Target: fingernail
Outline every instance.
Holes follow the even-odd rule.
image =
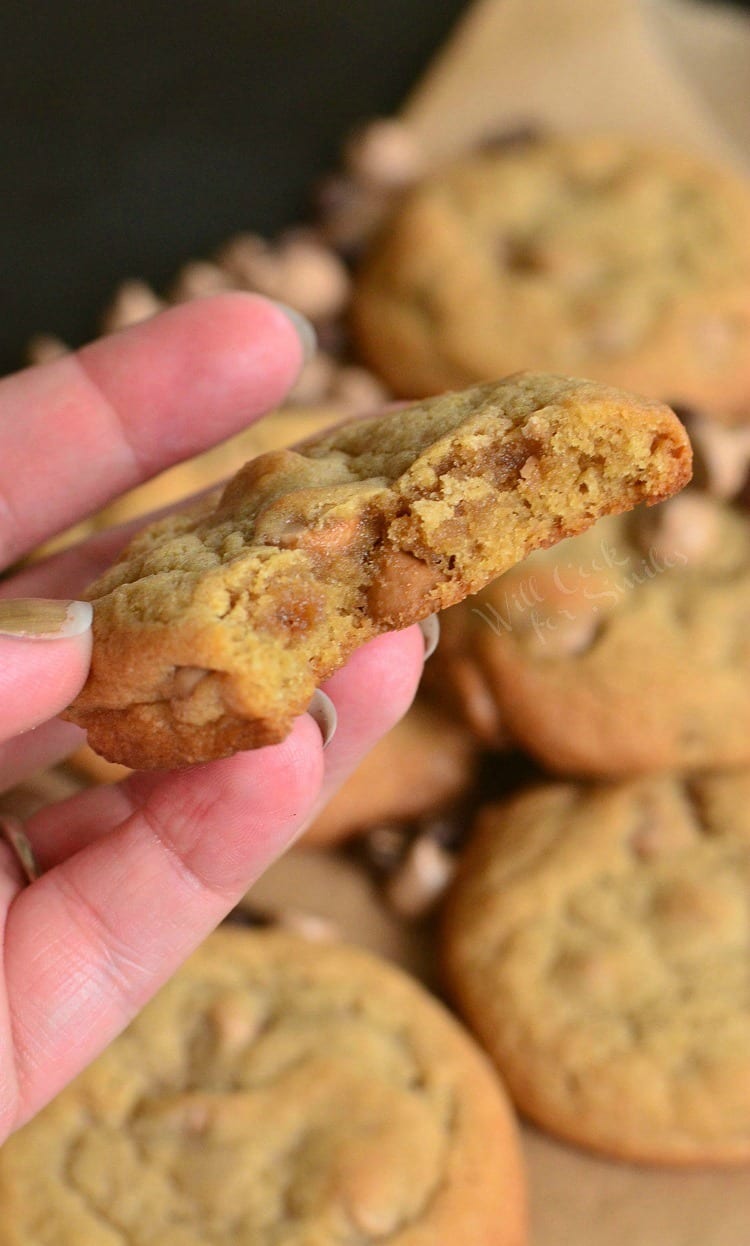
[[[41,599],[0,599],[0,635],[33,639],[49,639],[75,637],[87,631],[91,625],[94,610],[89,602]]]
[[[41,876],[41,871],[37,862],[33,849],[20,819],[12,815],[1,815],[0,820],[0,838],[9,844],[25,877],[29,883],[33,882]]]
[[[271,300],[291,322],[301,342],[303,350],[303,359],[306,364],[317,351],[317,337],[316,332],[312,324],[303,314],[286,304],[277,300]]]
[[[318,726],[323,740],[323,749],[327,747],[335,734],[337,726],[337,712],[332,700],[319,689],[316,690],[306,712],[314,719]]]
[[[427,661],[436,650],[440,636],[440,623],[437,614],[433,614],[419,621],[418,625],[423,635],[425,648],[424,660]]]

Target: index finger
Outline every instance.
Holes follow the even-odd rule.
[[[34,546],[155,473],[224,439],[281,401],[294,382],[304,361],[305,343],[287,309],[258,296],[234,291],[184,304],[42,367],[32,368],[0,381],[0,566],[7,565]]]

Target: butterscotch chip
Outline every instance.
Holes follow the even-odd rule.
[[[521,1246],[525,1239],[523,1178],[514,1123],[500,1083],[471,1039],[437,1002],[405,974],[353,948],[295,938],[287,934],[224,930],[214,935],[100,1059],[3,1147],[0,1159],[3,1246],[143,1246],[172,1241],[182,1246],[247,1246],[317,1242],[329,1246],[464,1242],[484,1246]]]
[[[407,714],[368,754],[355,771],[316,818],[306,833],[306,842],[317,844],[337,842],[377,824],[409,821],[431,814],[459,797],[469,786],[475,769],[476,747],[470,733],[437,709],[418,701]]]
[[[244,288],[257,291],[270,298],[283,301],[314,321],[339,316],[349,299],[350,277],[340,257],[311,230],[298,229],[281,236],[277,244],[272,245],[260,236],[249,234],[238,235],[223,246],[217,258],[219,266],[233,282]]]
[[[364,357],[402,397],[421,396],[529,367],[582,375],[672,400],[721,406],[730,418],[746,411],[750,384],[750,186],[739,177],[690,155],[612,137],[547,138],[478,152],[422,181],[404,200],[373,245],[355,284],[353,325]]]
[[[424,174],[427,163],[425,155],[417,138],[404,123],[392,118],[381,118],[367,124],[352,135],[345,147],[344,160],[347,171],[360,183],[376,190],[397,191],[414,182]]]
[[[722,509],[716,505],[714,499],[696,490],[688,490],[655,511],[642,516],[637,537],[644,553],[654,561],[668,568],[679,562],[695,568],[713,563],[720,557],[719,545],[723,538]]]
[[[67,715],[88,729],[91,746],[110,759],[141,768],[185,765],[282,740],[309,703],[315,688],[371,636],[408,625],[464,598],[530,552],[586,528],[603,514],[662,499],[683,486],[690,474],[690,449],[684,429],[669,408],[588,382],[523,373],[498,383],[424,402],[374,419],[356,420],[295,447],[264,455],[247,464],[225,488],[144,530],[85,595],[95,605],[92,673]],[[180,672],[187,666],[191,671],[188,689]]]
[[[111,303],[102,318],[102,333],[113,333],[148,319],[163,309],[165,305],[163,301],[148,284],[140,280],[127,280],[119,286]]]
[[[42,365],[54,362],[69,353],[70,347],[61,339],[54,335],[45,333],[40,333],[32,336],[26,344],[25,352],[26,362],[30,365]]]
[[[671,769],[697,770],[749,763],[750,755],[750,520],[742,511],[690,490],[654,511],[609,518],[574,540],[534,555],[448,615],[450,644],[443,657],[442,642],[430,664],[431,686],[443,686],[471,726],[477,694],[469,698],[462,680],[462,654],[471,662],[477,684],[511,734],[547,768],[565,776],[622,777]]]
[[[548,785],[483,811],[447,905],[444,945],[449,978],[460,1007],[502,1072],[518,1105],[541,1125],[579,1144],[623,1158],[660,1163],[731,1163],[750,1160],[750,771],[710,775],[691,784],[669,776],[610,786]]]
[[[740,496],[750,477],[750,426],[746,423],[731,427],[724,427],[717,416],[703,416],[691,413],[686,422],[695,456],[694,466],[696,484],[714,497],[728,500]]]
[[[408,850],[404,860],[389,879],[385,889],[385,898],[394,910],[406,918],[417,919],[430,911],[445,892],[455,871],[455,857],[434,838],[428,834],[422,834],[415,839]]]

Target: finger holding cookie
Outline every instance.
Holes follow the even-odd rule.
[[[2,844],[4,973],[0,1002],[0,1135],[5,1135],[34,1113],[107,1044],[293,838],[311,814],[324,782],[332,788],[409,705],[425,657],[423,638],[415,627],[360,651],[352,672],[340,671],[330,693],[341,704],[341,725],[326,779],[325,743],[332,737],[337,715],[334,700],[321,690],[280,745],[173,774],[156,771],[102,791],[80,794],[13,828]],[[7,563],[130,485],[230,434],[280,400],[293,384],[313,339],[299,316],[256,296],[233,293],[172,310],[79,352],[1,383],[0,489],[6,501],[0,541]],[[4,580],[0,594],[0,648],[6,649],[0,774],[6,783],[65,752],[83,736],[79,728],[54,719],[87,677],[91,648],[91,607],[74,596],[117,552],[123,531],[98,537]],[[80,464],[88,459],[99,466],[82,481]],[[36,862],[32,873],[20,870],[21,855]],[[17,470],[25,461],[33,463],[33,479]],[[51,452],[45,457],[30,452],[41,441]]]

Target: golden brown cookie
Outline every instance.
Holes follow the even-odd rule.
[[[653,148],[624,138],[551,137],[477,153],[425,180],[405,198],[364,264],[354,291],[353,324],[364,358],[403,396],[422,396],[529,367],[586,376],[667,399],[724,407],[728,415],[746,413],[750,404],[750,189],[743,179],[689,154]]]
[[[474,1246],[521,1246],[525,1239],[523,1182],[514,1122],[498,1081],[471,1040],[445,1011],[406,975],[351,947],[314,945],[286,935],[224,930],[214,935],[120,1038],[48,1108],[10,1140],[0,1152],[1,1246],[255,1246],[313,1246],[433,1246],[438,1242],[470,1243]]]
[[[151,512],[182,501],[191,495],[212,486],[241,468],[248,459],[270,450],[283,448],[335,424],[341,417],[341,412],[331,405],[280,408],[227,441],[186,462],[178,464],[118,498],[88,520],[47,543],[36,551],[34,557],[44,557],[96,532],[134,520]],[[108,762],[87,745],[83,745],[67,760],[74,770],[96,783],[115,783],[128,775],[128,768]]]
[[[433,813],[459,798],[469,787],[474,773],[477,749],[470,733],[438,708],[419,700],[405,716],[371,751],[321,812],[306,832],[306,842],[314,844],[335,843],[379,823],[411,821]]]
[[[750,770],[686,781],[666,776],[613,786],[548,785],[484,811],[447,905],[444,946],[449,980],[460,1007],[498,1066],[519,1106],[539,1124],[581,1145],[635,1161],[696,1164],[750,1161]]]
[[[310,702],[315,686],[343,664],[356,647],[383,631],[406,626],[476,590],[530,551],[586,528],[600,515],[670,495],[690,477],[690,449],[684,429],[668,407],[583,381],[523,373],[507,380],[348,424],[289,450],[270,453],[252,461],[222,490],[144,530],[85,595],[94,603],[94,650],[89,680],[67,715],[88,729],[90,744],[109,759],[144,768],[189,764],[281,740]]]
[[[564,774],[616,777],[670,769],[703,769],[750,762],[750,516],[691,489],[654,511],[608,518],[584,535],[533,556],[472,599],[449,612],[430,676],[464,707],[466,719],[485,743],[504,742],[506,731],[550,770]]]

